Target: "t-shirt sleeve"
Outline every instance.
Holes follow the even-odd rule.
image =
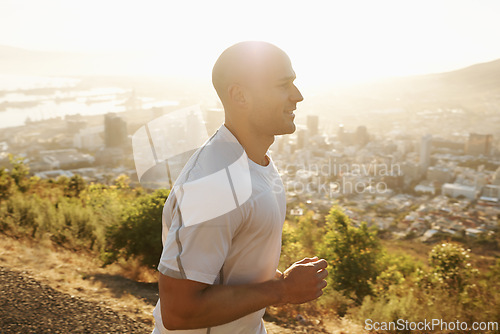
[[[193,189],[183,189],[175,188],[166,203],[163,212],[163,220],[168,229],[158,269],[163,274],[175,278],[187,279],[209,284],[214,284],[224,263],[232,243],[233,237],[244,219],[241,207],[237,205],[229,206],[221,202],[226,202],[230,200],[224,198],[225,194],[216,194],[202,190],[199,185]],[[186,194],[191,196],[186,201]],[[199,217],[209,217],[205,220]],[[217,189],[221,189],[220,182]],[[199,198],[193,197],[195,193]]]

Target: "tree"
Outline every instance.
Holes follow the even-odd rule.
[[[380,271],[378,263],[381,248],[379,240],[376,235],[376,232],[369,230],[364,221],[359,228],[352,226],[350,219],[339,207],[332,207],[329,214],[326,218],[327,222],[326,227],[327,232],[325,236],[324,241],[320,248],[320,255],[328,261],[329,265],[329,282],[333,288],[340,290],[347,296],[354,295],[354,300],[360,304],[365,296],[372,294],[372,286]]]

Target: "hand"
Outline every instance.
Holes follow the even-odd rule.
[[[305,258],[302,260],[295,263],[283,273],[283,279],[284,290],[283,303],[300,304],[313,300],[321,296],[323,293],[322,289],[326,287],[327,283],[325,280],[328,274],[327,269],[326,271],[327,264],[326,260],[315,257],[313,258]]]

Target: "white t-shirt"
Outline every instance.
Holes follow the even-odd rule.
[[[267,166],[258,165],[248,158],[241,145],[228,129],[222,125],[216,134],[193,155],[184,168],[164,206],[162,223],[163,227],[162,238],[164,247],[158,268],[161,273],[176,278],[183,278],[210,284],[234,285],[263,282],[274,278],[279,260],[281,248],[281,237],[286,208],[284,186],[271,158]],[[255,334],[266,333],[262,319],[265,308],[229,323],[210,328],[180,331],[168,331],[163,327],[159,300],[153,313],[156,324],[153,334],[175,333],[224,334],[250,333]]]

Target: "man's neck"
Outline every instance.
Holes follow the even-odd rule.
[[[274,136],[258,135],[253,133],[249,130],[246,130],[245,127],[241,127],[235,126],[226,122],[225,127],[233,134],[244,149],[248,157],[254,162],[260,165],[264,166],[268,165],[269,161],[268,156],[267,158],[266,153],[270,146],[274,141]]]

